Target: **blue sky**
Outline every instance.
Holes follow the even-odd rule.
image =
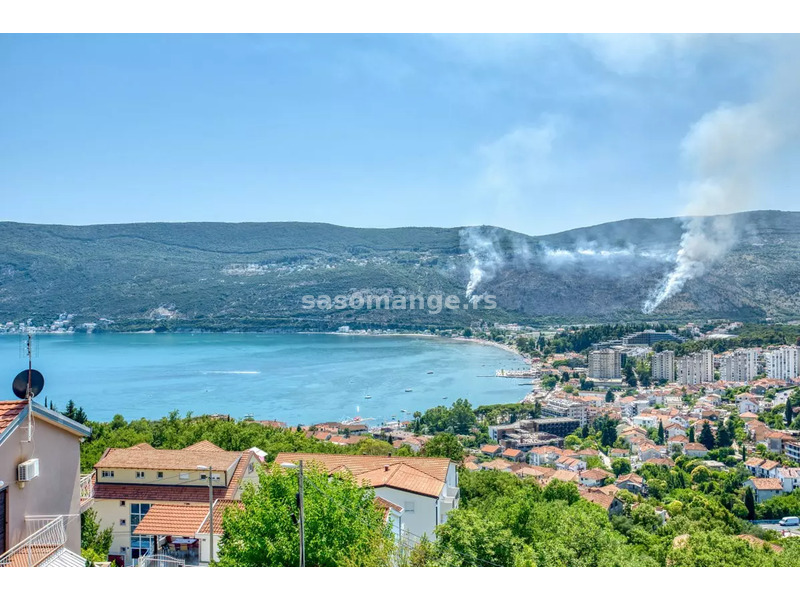
[[[625,218],[685,215],[690,188],[709,161],[686,149],[698,122],[719,125],[720,109],[757,107],[759,117],[731,135],[731,118],[721,125],[726,136],[705,136],[706,148],[750,147],[754,129],[780,132],[759,146],[758,156],[727,155],[723,167],[743,172],[752,193],[732,209],[773,208],[798,211],[799,147],[792,123],[782,122],[797,96],[782,70],[796,58],[797,37],[665,36],[584,36],[176,35],[29,36],[4,34],[0,39],[0,220],[73,224],[149,221],[319,221],[361,227],[496,225],[535,235]]]

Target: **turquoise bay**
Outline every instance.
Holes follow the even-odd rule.
[[[62,411],[70,399],[85,409],[91,420],[106,421],[121,413],[126,419],[163,417],[173,410],[197,415],[219,413],[239,418],[252,414],[256,420],[271,419],[299,425],[359,416],[378,423],[431,407],[463,397],[477,405],[520,401],[530,388],[518,380],[493,377],[497,369],[520,369],[525,362],[514,354],[492,346],[429,337],[304,334],[183,334],[42,335],[35,339],[34,367],[44,373],[46,385],[38,401],[48,398]],[[11,380],[28,365],[17,336],[0,336],[0,368],[6,389],[0,398],[11,397]]]

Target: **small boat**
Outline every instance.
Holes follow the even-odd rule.
[[[365,395],[364,398],[366,399],[370,399],[373,397],[370,395]]]
[[[432,374],[435,372],[431,371],[428,371],[427,374]]]
[[[446,397],[442,397],[443,400],[445,400],[449,397],[444,396]]]
[[[412,392],[413,390],[409,388],[405,389],[405,392]]]

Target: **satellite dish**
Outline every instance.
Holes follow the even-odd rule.
[[[30,388],[31,396],[35,397],[42,391],[44,384],[44,377],[39,371],[32,369],[22,371],[16,376],[12,384],[13,393],[20,399],[27,399],[28,382],[30,376]]]

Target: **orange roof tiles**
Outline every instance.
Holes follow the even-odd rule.
[[[753,478],[749,480],[757,490],[770,491],[782,491],[783,488],[780,480],[772,478]]]
[[[353,474],[357,481],[372,487],[389,487],[406,490],[423,495],[438,497],[444,484],[451,461],[445,458],[364,456],[344,455],[295,453],[281,452],[274,461],[278,464],[303,460],[310,464],[317,463],[329,473],[345,470]]]
[[[226,470],[241,456],[241,452],[218,450],[186,448],[179,450],[156,449],[140,447],[132,448],[110,448],[94,466],[98,468],[160,469],[171,470],[197,470],[198,465],[211,466],[213,470],[221,471]]]
[[[0,401],[0,435],[11,423],[27,406],[27,401]]]
[[[133,532],[138,535],[168,535],[194,537],[203,522],[207,518],[209,510],[207,505],[153,504]]]

